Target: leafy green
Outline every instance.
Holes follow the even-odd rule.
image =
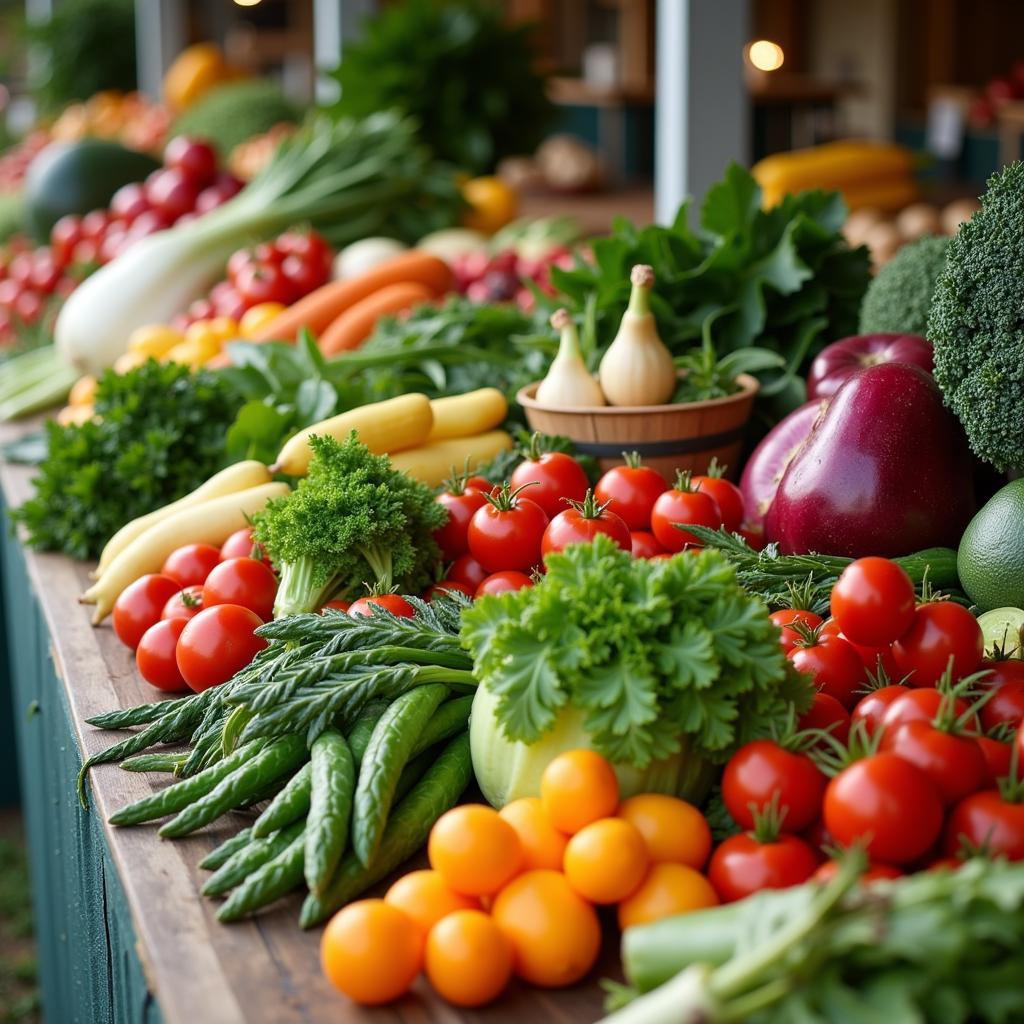
[[[596,748],[616,762],[643,768],[651,761],[677,753],[685,741],[696,755],[721,762],[735,747],[781,723],[794,705],[801,709],[811,698],[804,678],[789,673],[765,606],[737,585],[735,570],[717,551],[707,551],[666,560],[636,560],[600,535],[593,544],[574,546],[547,559],[547,574],[535,587],[480,600],[464,612],[463,642],[474,656],[477,676],[498,698],[498,716],[507,739],[534,743],[554,724],[558,710],[569,704],[582,712]]]
[[[431,534],[446,521],[446,514],[428,487],[393,468],[387,456],[372,455],[353,433],[343,444],[329,437],[314,436],[309,440],[314,454],[307,474],[290,495],[271,501],[255,521],[255,537],[264,545],[281,577],[275,608],[275,618],[315,610],[334,596],[356,598],[368,586],[390,591],[396,585],[409,592],[419,593],[431,579],[440,562],[440,551]]]
[[[656,279],[651,301],[661,338],[676,356],[685,354],[697,342],[709,337],[713,350],[724,355],[756,345],[782,355],[788,372],[770,375],[766,391],[780,390],[829,341],[855,331],[860,303],[869,280],[868,255],[864,248],[851,249],[839,231],[847,213],[839,194],[811,191],[789,196],[767,211],[761,208],[761,191],[748,171],[731,163],[722,180],[710,188],[702,204],[698,230],[689,227],[690,205],[684,203],[670,227],[654,225],[639,229],[623,218],[616,221],[610,236],[593,242],[593,264],[580,260],[573,270],[552,269],[552,279],[561,294],[546,301],[549,308],[567,304],[576,315],[582,315],[590,295],[596,295],[596,327],[599,350],[609,346],[628,300],[630,268],[638,263],[652,265]]]
[[[1014,162],[990,178],[980,209],[948,244],[945,270],[939,278],[928,320],[928,338],[933,342],[935,361],[934,375],[947,404],[962,423],[973,452],[1002,471],[1024,468],[1024,375],[1022,310],[1024,271],[1024,164]]]
[[[927,332],[927,320],[937,281],[945,267],[949,238],[928,236],[904,245],[892,260],[881,268],[868,286],[861,309],[859,328],[861,334],[885,332],[908,333],[925,336]]]
[[[530,26],[509,26],[497,5],[477,0],[405,0],[367,21],[360,39],[345,46],[335,76],[342,93],[331,112],[340,116],[366,116],[381,110],[395,109],[418,118],[421,138],[439,156],[474,174],[488,172],[504,156],[531,153],[543,137],[554,111],[547,98],[544,79],[532,70],[533,56],[529,40]]]
[[[152,360],[122,375],[109,371],[100,379],[95,400],[96,417],[80,425],[46,424],[48,453],[39,467],[34,496],[12,513],[15,522],[25,527],[32,547],[61,551],[77,558],[95,557],[107,539],[126,522],[183,496],[225,463],[224,434],[240,404],[227,382],[204,370],[196,373],[173,363],[161,365]]]

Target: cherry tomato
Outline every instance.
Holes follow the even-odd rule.
[[[910,721],[891,731],[884,731],[881,738],[881,748],[892,752],[917,766],[928,775],[946,804],[953,804],[970,793],[982,789],[987,777],[987,766],[984,755],[973,738],[939,729],[927,722]]]
[[[493,491],[495,485],[485,477],[478,475],[474,475],[467,478],[465,485],[466,489],[474,489],[486,495]]]
[[[896,563],[881,557],[867,557],[856,560],[844,569],[831,594],[831,612],[847,638],[858,644],[871,647],[881,647],[895,642],[909,629],[914,619],[916,594],[913,583],[905,571]]]
[[[859,657],[850,644],[838,637],[827,636],[807,645],[802,640],[786,655],[797,669],[811,676],[815,686],[820,690],[834,697],[848,710],[857,703],[859,692],[864,680],[864,667]]]
[[[719,468],[715,459],[707,474],[694,476],[691,481],[694,488],[714,499],[721,513],[722,526],[731,532],[740,529],[745,513],[743,495],[739,488],[724,477],[724,469]]]
[[[474,596],[474,591],[467,585],[462,583],[449,580],[445,580],[431,586],[425,591],[424,598],[429,602],[433,602],[436,598],[455,593],[460,593],[472,599]]]
[[[799,633],[791,627],[795,623],[802,623],[812,629],[822,624],[821,617],[812,612],[802,609],[782,609],[771,613],[769,617],[773,623],[780,628],[780,643],[784,651],[788,654],[801,638]]]
[[[326,277],[325,271],[322,265],[311,263],[295,255],[287,255],[281,265],[282,272],[293,288],[296,295],[300,297],[308,294],[325,283]]]
[[[755,819],[776,800],[782,826],[788,831],[798,832],[809,826],[819,815],[826,779],[807,755],[787,750],[771,740],[755,740],[740,748],[729,760],[722,777],[721,791],[724,803],[737,824],[746,829],[755,828]]]
[[[397,617],[411,617],[415,616],[415,610],[404,598],[397,594],[382,594],[380,595],[370,595],[359,598],[350,605],[348,612],[350,616],[369,616],[373,614],[371,609],[375,607],[382,609]]]
[[[818,865],[814,852],[802,839],[792,835],[780,835],[775,840],[762,842],[749,833],[742,833],[725,839],[713,853],[708,867],[707,876],[722,902],[730,902],[744,898],[763,889],[781,889],[801,884],[812,876]]]
[[[954,856],[966,845],[972,851],[982,850],[990,857],[1017,861],[1024,860],[1024,803],[1005,800],[997,790],[982,790],[966,797],[954,807],[947,822],[944,837],[944,849],[948,855]]]
[[[1013,747],[1011,743],[1002,741],[986,736],[976,736],[975,740],[986,762],[987,776],[986,788],[996,787],[1000,779],[1009,777],[1012,767],[1012,761]]]
[[[599,479],[595,488],[595,495],[600,504],[607,504],[610,510],[618,514],[632,531],[646,531],[650,529],[652,511],[657,498],[669,488],[663,476],[652,468],[642,465],[637,453],[629,453],[625,455],[626,464],[609,470]]]
[[[912,625],[893,645],[893,654],[902,675],[910,675],[908,683],[916,687],[934,686],[944,675],[952,657],[952,677],[953,683],[972,673],[979,667],[984,651],[983,635],[976,619],[967,609],[950,601],[939,601],[924,604],[917,608]]]
[[[224,604],[205,609],[188,621],[178,641],[176,659],[183,678],[190,688],[197,692],[223,683],[249,664],[258,652],[267,646],[267,641],[253,633],[263,622],[253,611],[237,605]]]
[[[173,222],[194,208],[199,189],[195,181],[179,168],[167,168],[153,172],[147,178],[145,184],[145,195],[149,203]]]
[[[527,487],[521,494],[542,509],[548,518],[552,518],[568,507],[566,500],[583,501],[589,488],[589,482],[583,469],[575,459],[565,453],[557,452],[538,454],[534,451],[532,455],[518,465],[511,475],[510,486],[512,492]],[[511,568],[514,566],[499,566],[499,568]]]
[[[161,572],[178,582],[180,588],[204,583],[211,570],[221,562],[220,549],[208,544],[189,544],[181,547],[172,552],[165,561]]]
[[[625,551],[631,551],[631,541],[629,529],[621,518],[604,506],[597,504],[592,493],[588,491],[583,503],[574,503],[551,519],[544,532],[541,545],[542,556],[563,550],[572,544],[591,543],[598,534],[605,535]]]
[[[470,554],[466,554],[455,560],[445,576],[448,581],[465,584],[475,592],[480,585],[489,575],[480,563]]]
[[[705,493],[693,490],[686,473],[680,475],[675,487],[662,493],[656,500],[651,513],[651,529],[660,544],[669,552],[678,552],[688,545],[701,546],[700,542],[690,533],[676,528],[677,524],[694,524],[716,529],[722,525],[721,513],[714,499]]]
[[[218,163],[216,151],[207,142],[183,136],[178,136],[169,141],[164,151],[163,158],[165,166],[179,169],[200,188],[209,185],[216,176]]]
[[[826,787],[823,808],[824,824],[839,845],[846,846],[863,840],[870,858],[898,865],[914,861],[929,850],[941,831],[943,816],[941,799],[932,781],[921,769],[893,753],[883,752],[854,762],[833,778]]]
[[[980,710],[981,724],[986,731],[991,731],[1003,723],[1015,729],[1024,721],[1024,662],[1005,661],[996,663],[984,663],[982,668],[990,668],[990,674],[984,681],[984,687],[995,691]]]
[[[495,595],[511,591],[516,591],[533,585],[531,578],[520,571],[508,570],[495,573],[485,578],[476,589],[475,596]]]
[[[222,560],[239,557],[254,557],[254,553],[261,550],[253,539],[253,527],[245,527],[230,535],[220,549],[220,555]],[[267,561],[265,554],[263,560]]]
[[[279,302],[289,304],[295,299],[294,288],[279,266],[271,265],[256,265],[250,263],[241,268],[234,281],[236,289],[245,303],[250,306],[268,302]]]
[[[178,619],[185,621],[192,618],[203,609],[202,585],[192,585],[181,590],[170,597],[164,606],[161,616],[163,620]]]
[[[665,552],[652,533],[642,530],[633,530],[630,535],[631,541],[631,552],[634,558],[650,558]]]
[[[135,649],[146,631],[161,618],[161,614],[167,601],[181,590],[181,585],[169,576],[158,574],[147,574],[134,581],[119,596],[114,604],[112,620],[115,633],[126,646]]]
[[[545,768],[540,780],[540,797],[545,812],[551,824],[564,833],[575,834],[588,824],[614,814],[619,804],[619,784],[613,768],[600,754],[588,749],[577,749],[558,754]]]
[[[508,569],[527,571],[540,562],[542,540],[549,521],[543,509],[530,499],[506,485],[473,514],[467,532],[469,552],[489,574]]]
[[[481,804],[463,804],[448,811],[437,820],[430,832],[428,843],[428,856],[431,868],[439,873],[446,884],[455,891],[467,896],[493,895],[502,889],[523,868],[524,854],[518,835],[512,826],[492,808]]]
[[[282,234],[275,243],[277,249],[286,256],[294,255],[313,265],[324,268],[325,273],[329,269],[332,256],[331,248],[321,235],[313,231],[300,232],[296,231],[289,231]]]
[[[914,690],[907,688],[905,693],[898,694],[890,701],[889,706],[882,714],[882,725],[886,731],[893,731],[907,721],[919,721],[932,722],[949,701],[940,691],[933,688],[925,688]],[[955,701],[955,713],[958,718],[967,711],[969,706],[966,700],[958,697]]]
[[[448,914],[429,931],[426,944],[424,968],[432,987],[448,1002],[458,1006],[477,1007],[493,1002],[507,986],[513,967],[513,949],[510,941],[491,916],[478,909],[464,909]]]
[[[146,681],[158,689],[171,692],[188,689],[177,664],[176,657],[177,642],[188,621],[182,618],[168,618],[160,621],[149,627],[143,635],[136,650],[136,662],[139,672]]]
[[[873,881],[895,879],[903,876],[903,871],[893,866],[880,863],[873,863],[862,873],[859,880],[862,885]],[[832,880],[839,871],[840,862],[835,860],[828,860],[818,867],[810,881],[824,884]]]
[[[799,719],[799,730],[818,730],[827,731],[841,743],[845,745],[848,740],[851,723],[850,714],[839,701],[829,694],[819,691],[814,694],[811,706]]]
[[[434,532],[434,539],[438,544],[446,561],[453,561],[468,552],[468,541],[467,534],[470,521],[477,510],[486,503],[485,495],[478,490],[456,484],[439,494],[435,499],[448,513],[448,519],[444,526]]]
[[[325,610],[330,609],[346,613],[348,612],[351,606],[351,602],[343,600],[332,600],[325,603],[320,610],[322,614]]]
[[[62,217],[55,223],[50,236],[50,244],[62,265],[70,264],[75,246],[82,240],[81,229],[81,219],[76,215],[70,214]],[[141,190],[141,186],[124,186],[133,187]],[[114,199],[116,199],[119,193],[115,193]]]
[[[106,210],[93,210],[83,216],[81,224],[81,234],[83,239],[90,240],[97,243],[102,240],[110,221],[110,216]],[[12,263],[12,276],[16,275]]]
[[[892,684],[872,690],[860,699],[855,706],[851,714],[851,723],[861,722],[868,735],[872,736],[882,724],[885,715],[892,703],[898,698],[910,692],[909,688],[898,684]]]
[[[256,613],[262,620],[267,621],[273,617],[273,608],[277,590],[277,581],[272,571],[265,562],[246,557],[239,557],[223,561],[214,567],[205,580],[202,590],[203,606],[207,608],[223,604],[240,605]]]

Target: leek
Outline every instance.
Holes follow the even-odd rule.
[[[52,344],[28,352],[4,362],[0,368],[0,421],[12,420],[53,407],[64,401],[79,374],[66,364]]]

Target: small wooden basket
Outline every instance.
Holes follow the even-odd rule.
[[[659,471],[671,482],[677,469],[698,474],[705,473],[712,458],[730,467],[730,475],[738,473],[744,433],[759,386],[757,379],[745,373],[736,377],[741,389],[737,394],[722,398],[690,403],[634,407],[582,407],[557,409],[539,404],[534,397],[540,382],[531,383],[519,390],[517,400],[524,409],[531,429],[544,433],[569,437],[580,452],[595,457],[603,471],[623,463],[623,452],[638,451],[645,464]]]

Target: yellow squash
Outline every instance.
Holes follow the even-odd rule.
[[[512,449],[513,441],[509,434],[502,430],[494,430],[471,437],[451,438],[437,441],[401,452],[391,457],[393,467],[430,486],[437,486],[447,478],[464,471],[473,472],[476,467],[492,459],[501,452]]]
[[[495,388],[483,388],[468,393],[434,400],[430,402],[434,423],[428,437],[428,442],[479,434],[497,427],[505,420],[508,410],[507,400],[502,392]]]

